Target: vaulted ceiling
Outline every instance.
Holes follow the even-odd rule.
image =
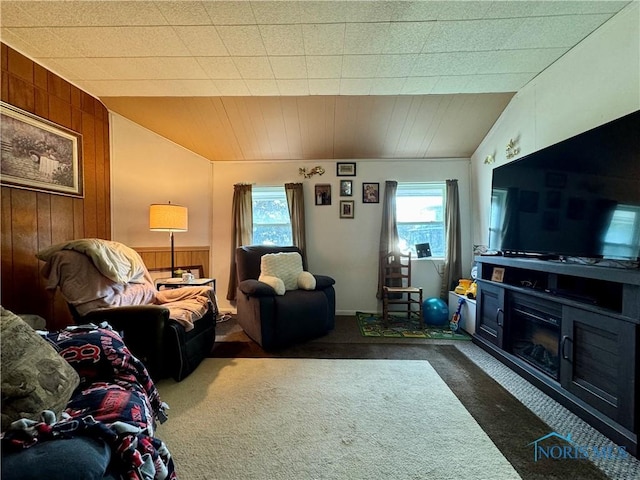
[[[1,1],[1,40],[103,101],[109,109],[209,159],[214,160],[256,160],[355,158],[422,158],[469,157],[511,99],[512,95],[629,3],[624,1],[132,1]]]

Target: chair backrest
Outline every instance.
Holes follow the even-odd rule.
[[[297,252],[302,256],[303,268],[306,271],[307,270],[306,259],[299,248],[294,246],[276,246],[253,245],[249,246],[241,246],[236,249],[236,257],[237,277],[239,282],[249,279],[258,279],[260,275],[261,261],[261,257],[266,254],[286,252]]]
[[[411,286],[411,253],[407,254],[395,253],[390,253],[382,256],[383,274],[384,280],[383,285],[391,287],[407,287]]]

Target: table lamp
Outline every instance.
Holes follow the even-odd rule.
[[[183,206],[169,203],[167,204],[152,204],[149,208],[149,227],[151,231],[164,231],[170,233],[171,255],[171,278],[174,274],[174,232],[184,232],[188,231],[188,208]]]

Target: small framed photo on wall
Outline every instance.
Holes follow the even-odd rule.
[[[337,167],[336,176],[356,176],[356,163],[338,162]]]
[[[331,184],[315,184],[315,205],[331,205]]]
[[[353,194],[353,182],[350,180],[341,180],[340,183],[340,196],[352,196]]]
[[[362,192],[363,192],[362,203],[379,203],[379,183],[366,182],[368,183],[363,183]]]
[[[340,203],[340,218],[346,218],[350,219],[354,218],[354,201],[352,200],[341,200]]]

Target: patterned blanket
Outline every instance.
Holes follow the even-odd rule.
[[[55,417],[44,411],[42,423],[24,419],[16,422],[3,434],[2,447],[11,450],[27,448],[36,443],[75,436],[86,436],[98,438],[106,442],[112,450],[111,473],[130,480],[170,480],[177,479],[172,458],[167,448],[162,441],[154,436],[156,423],[166,421],[165,406],[162,402],[158,392],[144,365],[130,353],[119,335],[109,328],[100,328],[93,326],[73,327],[57,332],[42,335],[79,374],[80,382],[65,410],[62,420],[56,421]]]

